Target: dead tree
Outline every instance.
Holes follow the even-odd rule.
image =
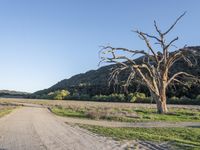
[[[110,82],[114,80],[117,81],[118,76],[121,72],[125,72],[127,70],[131,70],[124,86],[128,86],[132,80],[136,77],[149,89],[152,99],[156,102],[157,106],[157,110],[159,114],[167,113],[167,107],[166,102],[167,100],[166,95],[166,91],[169,84],[175,82],[182,83],[179,77],[186,77],[190,79],[196,79],[196,77],[186,72],[177,72],[171,76],[171,69],[174,64],[181,59],[188,63],[191,67],[196,63],[195,56],[199,54],[196,50],[190,49],[186,47],[186,46],[180,49],[175,51],[171,51],[172,47],[174,47],[174,42],[178,41],[178,37],[175,38],[168,42],[166,42],[166,35],[174,28],[177,23],[185,14],[184,12],[180,17],[178,17],[174,23],[164,32],[160,30],[155,20],[154,25],[157,35],[152,35],[139,31],[138,30],[134,31],[145,43],[147,47],[147,50],[135,50],[124,48],[117,48],[110,46],[104,46],[101,51],[101,62],[111,63],[117,64],[117,67],[111,72]],[[154,49],[151,43],[153,40],[159,49]],[[139,59],[143,61],[135,61]],[[138,59],[134,59],[138,57]]]

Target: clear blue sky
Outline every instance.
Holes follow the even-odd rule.
[[[178,16],[186,10],[187,14],[176,27],[174,31],[170,36],[181,36],[177,46],[190,45],[200,45],[200,0],[169,0],[165,1],[157,0],[71,0],[1,0],[0,4],[0,89],[18,90],[32,92],[42,89],[47,88],[52,85],[65,78],[68,78],[76,74],[85,72],[91,69],[97,69],[99,60],[98,56],[99,46],[108,44],[109,43],[114,46],[122,46],[130,48],[143,48],[145,44],[130,30],[135,29],[139,29],[150,33],[154,33],[153,24],[153,20],[156,19],[162,29],[166,29]]]

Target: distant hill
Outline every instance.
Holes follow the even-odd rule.
[[[101,94],[109,94],[113,92],[117,89],[117,93],[118,92],[122,91],[122,88],[118,87],[112,88],[114,87],[108,87],[108,79],[110,75],[111,71],[112,68],[117,66],[115,65],[109,65],[100,68],[96,70],[91,70],[85,73],[83,73],[73,76],[69,79],[65,79],[59,82],[51,87],[50,88],[35,92],[34,95],[40,95],[45,94],[58,90],[66,89],[73,93],[75,92],[79,93],[92,95]],[[169,90],[169,95],[183,96],[184,95],[189,96],[187,95],[191,96],[191,92],[195,96],[200,93],[200,88],[198,84],[193,82],[189,89],[186,88],[181,85],[181,86],[177,85],[175,90],[172,86]],[[198,65],[193,67],[188,67],[186,63],[180,60],[173,66],[172,71],[172,72],[181,71],[185,71],[189,73],[193,74],[197,76],[200,76],[200,57],[197,57],[198,63]],[[144,92],[148,92],[148,90],[144,87],[138,89],[138,87],[134,81],[130,88],[128,89],[133,92],[137,90]],[[193,47],[189,47],[187,48],[195,49],[200,51],[200,46],[197,46]],[[122,78],[125,78],[127,76],[127,72],[122,75]],[[139,57],[136,61],[140,61]]]
[[[97,89],[97,88],[101,87],[105,87],[107,90],[108,86],[107,87],[108,82],[107,79],[109,78],[110,70],[113,67],[111,66],[104,66],[106,67],[102,67],[96,70],[91,70],[85,73],[80,73],[82,74],[75,75],[68,79],[65,79],[59,82],[51,87],[50,88],[35,92],[34,94],[40,94],[38,95],[45,94],[46,94],[53,91],[65,89],[69,90],[72,89],[76,88],[79,91],[86,90],[86,87],[91,89],[91,90],[95,87],[97,91],[101,89]]]
[[[0,90],[0,97],[24,97],[30,94],[31,93],[17,91],[5,90]]]

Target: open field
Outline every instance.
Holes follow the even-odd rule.
[[[200,122],[200,113],[199,109],[195,109],[177,108],[171,108],[169,113],[164,115],[157,114],[156,109],[154,108],[145,108],[147,109],[141,108],[125,108],[99,107],[91,107],[79,108],[78,106],[74,107],[68,106],[69,107],[55,106],[51,108],[51,111],[56,114],[62,116],[72,117],[81,118],[85,118],[97,120],[122,121],[120,122],[138,122],[159,121],[180,122],[190,122],[188,121],[196,122]]]
[[[166,146],[165,148],[170,149],[185,149],[190,150],[188,149],[195,150],[199,150],[200,148],[200,142],[199,144],[200,138],[200,128],[180,128],[182,127],[176,128],[112,128],[96,126],[80,125],[79,126],[97,134],[99,134],[103,136],[111,137],[117,140],[134,140],[147,141],[161,143],[163,144],[163,147]],[[167,142],[169,144],[164,145],[163,142]]]
[[[178,122],[185,121],[200,122],[200,106],[196,105],[168,105],[169,110],[169,114],[165,115],[160,115],[156,113],[156,108],[155,104],[146,104],[124,103],[117,103],[101,102],[79,101],[71,101],[67,100],[63,101],[55,100],[47,100],[15,99],[0,99],[0,102],[5,103],[12,103],[21,104],[26,103],[37,104],[42,105],[42,106],[51,108],[52,112],[53,112],[58,115],[63,116],[93,119],[100,120],[98,119],[115,121],[130,122],[135,122],[158,121],[163,121]]]
[[[200,133],[200,106],[174,105],[169,105],[169,114],[165,115],[156,114],[155,105],[143,104],[117,103],[88,102],[84,101],[64,101],[13,99],[0,99],[0,103],[5,107],[16,105],[23,106],[18,109],[9,115],[0,119],[0,135],[4,138],[0,138],[0,148],[19,149],[25,149],[30,147],[40,149],[51,149],[57,147],[61,149],[73,148],[92,149],[122,149],[152,149],[158,150],[163,149],[177,149],[196,150],[200,149],[199,141]],[[10,139],[15,144],[13,145],[7,143]],[[50,110],[59,116],[52,114],[49,110]],[[26,139],[33,139],[30,141],[26,141]]]
[[[20,104],[26,103],[37,104],[42,105],[42,106],[51,108],[51,111],[58,115],[63,116],[71,117],[84,118],[99,120],[99,119],[104,120],[116,121],[129,122],[137,122],[158,121],[181,122],[185,121],[200,122],[200,108],[197,104],[196,106],[192,105],[170,105],[168,106],[169,110],[169,114],[164,115],[160,115],[156,113],[156,108],[155,104],[144,104],[122,103],[117,103],[99,102],[77,101],[70,101],[48,100],[14,99],[0,99],[0,102],[5,103],[15,103],[19,105]]]
[[[66,100],[51,100],[33,99],[20,99],[4,98],[0,98],[0,103],[15,103],[19,104],[28,103],[42,105],[46,107],[50,106],[54,106],[71,107],[78,107],[82,108],[89,107],[93,107],[110,108],[131,108],[156,108],[156,105],[154,104],[147,104],[131,103],[127,103],[109,102],[100,102],[84,101]],[[181,108],[192,109],[196,109],[200,110],[200,106],[198,105],[168,105],[169,110],[169,112],[171,108]]]

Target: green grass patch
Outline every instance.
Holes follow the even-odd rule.
[[[79,126],[88,130],[94,133],[109,137],[111,137],[117,140],[140,140],[144,141],[163,142],[167,141],[174,144],[171,145],[175,148],[188,149],[200,149],[200,128],[114,128],[95,126],[83,125],[79,125]]]
[[[52,110],[51,111],[57,115],[62,116],[73,117],[82,118],[86,118],[86,116],[83,112],[79,111],[76,111],[72,109],[68,109],[62,108],[54,107],[50,109]]]
[[[196,122],[200,122],[200,111],[196,109],[190,109],[176,108],[172,108],[174,109],[170,109],[168,114],[157,114],[156,109],[137,109],[133,111],[135,111],[141,116],[141,120],[146,121],[165,121],[176,122],[187,121]]]

